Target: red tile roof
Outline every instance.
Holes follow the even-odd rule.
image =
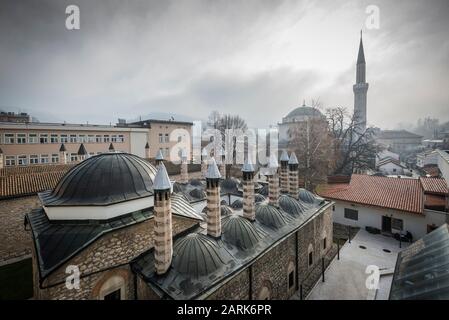
[[[448,195],[449,191],[447,184],[445,180],[445,179],[440,178],[420,177],[420,180],[425,193],[432,193],[437,194]]]
[[[353,174],[349,184],[338,184],[328,185],[318,192],[319,195],[327,199],[340,200],[355,203],[399,210],[401,211],[419,214],[423,214],[423,192],[419,179],[396,178],[382,177],[365,175]]]

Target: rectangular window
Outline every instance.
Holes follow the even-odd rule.
[[[88,135],[88,142],[91,143],[95,143],[96,139],[95,141],[95,136],[93,135]]]
[[[73,162],[77,161],[78,157],[77,159],[77,153],[71,153],[70,156],[70,161]]]
[[[57,154],[52,154],[51,158],[51,162],[54,163],[58,163],[59,161],[59,155]]]
[[[26,144],[26,134],[22,133],[18,133],[20,134],[17,134],[17,143],[20,144]]]
[[[49,162],[49,158],[48,154],[44,154],[40,156],[40,162],[41,164],[45,164]]]
[[[14,134],[6,133],[5,135],[4,133],[4,138],[5,144],[14,144],[15,142],[15,136]]]
[[[108,135],[104,135],[104,141],[105,143],[109,143],[110,141],[110,136]]]
[[[8,166],[15,166],[16,164],[16,160],[15,156],[6,156],[5,159],[5,165]]]
[[[28,164],[28,160],[26,155],[20,155],[17,157],[17,161],[18,165],[23,166]]]
[[[28,136],[29,139],[28,140],[30,144],[37,143],[38,143],[38,141],[37,134],[33,133],[30,133]]]
[[[293,287],[294,285],[294,271],[291,271],[289,274],[288,278],[289,288],[289,289]]]
[[[50,138],[50,142],[53,143],[58,143],[58,141],[59,139],[57,134],[51,134]]]
[[[96,143],[102,143],[102,136],[100,135],[96,135]]]
[[[159,143],[163,143],[163,134],[160,133],[159,136]]]
[[[313,265],[313,252],[309,252],[308,260],[309,266]]]
[[[344,211],[344,217],[347,219],[358,221],[358,210],[351,209],[345,208]]]
[[[325,250],[327,247],[327,240],[325,237],[323,240],[323,249]]]
[[[168,143],[169,141],[169,134],[165,134],[165,142]]]
[[[398,230],[402,231],[403,229],[403,220],[401,219],[392,218],[391,222],[392,226],[392,229]]]
[[[78,135],[78,142],[81,143],[85,143],[86,141],[86,136],[84,135]]]
[[[332,211],[335,211],[335,205],[332,206]]]
[[[76,143],[77,141],[77,135],[75,134],[70,134],[70,143]]]
[[[117,142],[117,135],[112,135],[111,138],[111,142],[114,142],[112,143]]]
[[[41,144],[45,144],[48,143],[48,134],[40,134],[40,142]]]
[[[122,143],[124,142],[124,135],[118,135],[117,142]]]
[[[30,164],[37,164],[39,163],[39,159],[38,155],[30,155]]]
[[[60,142],[63,143],[68,143],[68,135],[66,134],[61,134],[60,137]]]

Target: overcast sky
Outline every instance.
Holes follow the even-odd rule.
[[[353,109],[352,86],[355,80],[355,65],[361,28],[363,32],[368,81],[368,123],[385,128],[393,128],[399,123],[415,123],[418,117],[430,116],[449,121],[449,0],[360,1],[319,0],[315,1],[235,0],[231,1],[203,0],[154,1],[76,0],[65,1],[1,0],[0,5],[0,109],[12,111],[26,111],[44,121],[115,123],[119,117],[128,119],[155,112],[169,112],[204,120],[211,110],[239,114],[252,126],[264,127],[277,122],[305,99],[307,104],[318,98],[323,108],[341,106]],[[65,27],[65,7],[70,4],[78,5],[81,12],[81,30],[68,31]],[[380,29],[368,29],[365,24],[368,15],[365,11],[368,5],[377,5],[380,10]]]

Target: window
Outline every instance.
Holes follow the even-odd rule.
[[[6,144],[14,144],[15,142],[15,136],[14,134],[10,134],[8,133],[4,135],[5,143]]]
[[[121,300],[121,289],[118,289],[104,296],[104,300]]]
[[[84,135],[78,135],[78,142],[81,143],[85,143],[86,141],[86,136]]]
[[[58,143],[58,141],[59,139],[57,134],[51,134],[50,138],[50,142],[53,143]]]
[[[289,289],[293,287],[294,285],[294,271],[291,271],[288,276],[288,285]]]
[[[77,153],[71,153],[70,156],[70,161],[73,162],[77,161],[78,157],[77,158]]]
[[[26,144],[26,134],[22,133],[18,133],[20,134],[17,134],[17,143],[20,144]]]
[[[335,205],[332,206],[332,211],[335,211]]]
[[[95,136],[93,135],[88,135],[88,142],[91,143],[95,143],[96,139],[95,141]]]
[[[15,156],[6,156],[5,159],[5,165],[8,166],[15,166],[16,164],[16,160]]]
[[[178,136],[177,141],[180,142],[182,141],[182,136]]]
[[[165,142],[168,143],[169,141],[169,134],[165,134]]]
[[[45,144],[48,143],[48,134],[40,134],[40,142],[41,144]]]
[[[159,143],[163,143],[163,134],[160,133],[159,136]]]
[[[401,219],[392,218],[391,222],[392,224],[392,229],[399,230],[403,231],[403,220]]]
[[[96,135],[96,143],[102,143],[102,136],[100,135]]]
[[[28,136],[28,142],[31,143],[38,143],[38,141],[37,134],[33,133],[30,133]]]
[[[60,142],[63,143],[67,143],[68,141],[68,135],[66,134],[61,134],[60,137]]]
[[[111,138],[111,142],[117,142],[117,135],[112,135]]]
[[[104,141],[105,143],[109,143],[110,141],[110,136],[108,135],[104,135]]]
[[[71,134],[70,137],[70,143],[76,143],[77,141],[77,135],[75,134]]]
[[[39,163],[39,159],[38,155],[30,155],[30,164],[37,164]]]
[[[309,252],[308,258],[308,262],[309,266],[313,265],[313,252],[311,252],[313,251]]]
[[[351,209],[345,208],[344,211],[344,217],[347,219],[349,219],[357,221],[358,219],[358,210]]]
[[[118,135],[118,136],[117,142],[121,142],[120,143],[124,142],[124,135]]]
[[[49,162],[49,158],[48,154],[44,154],[40,156],[40,162],[43,164],[45,164]]]
[[[52,154],[51,158],[51,162],[54,163],[58,163],[59,161],[59,155],[57,154]]]
[[[323,249],[325,250],[327,247],[327,240],[325,237],[323,240]]]
[[[26,155],[20,155],[17,157],[17,161],[18,165],[19,165],[23,166],[28,164],[28,160]]]
[[[396,168],[392,168],[394,169],[391,171],[396,172]]]

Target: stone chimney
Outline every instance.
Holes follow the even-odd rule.
[[[243,216],[251,221],[255,221],[255,199],[254,192],[255,194],[254,187],[254,173],[255,171],[253,166],[248,158],[242,168],[243,178]]]
[[[280,160],[281,165],[280,172],[280,184],[281,192],[285,192],[285,193],[289,191],[288,172],[288,166],[289,158],[288,154],[286,150],[284,150],[281,155]]]
[[[221,236],[221,227],[220,188],[220,180],[221,176],[214,158],[212,158],[209,164],[206,176],[207,194],[207,234],[212,237],[217,238]]]
[[[294,152],[292,152],[288,163],[289,173],[289,194],[292,196],[296,198],[298,195],[299,186],[298,183],[298,161],[296,156]]]
[[[180,176],[181,183],[188,183],[188,161],[187,152],[185,148],[183,148],[181,154],[181,166],[180,170],[181,178]]]
[[[62,143],[59,150],[59,163],[62,164],[67,164],[67,151],[65,146],[64,143]]]
[[[268,179],[268,190],[269,204],[274,206],[278,206],[279,194],[279,186],[278,163],[277,158],[275,154],[271,154],[270,157],[268,165],[268,175],[267,173]]]
[[[111,142],[108,149],[109,151],[110,152],[112,153],[115,152],[115,149],[112,143]]]
[[[160,275],[164,274],[169,268],[171,264],[173,251],[172,228],[171,197],[170,193],[171,189],[171,184],[165,167],[163,163],[158,166],[158,170],[155,177],[153,186],[154,194],[154,247],[155,265],[156,273]]]
[[[159,164],[163,163],[164,159],[162,152],[162,151],[160,148],[158,152],[156,155],[155,160],[156,166],[161,165]]]
[[[79,148],[77,153],[79,157],[80,162],[81,161],[85,160],[88,154],[86,149],[85,148],[83,143],[82,142]]]
[[[4,167],[4,157],[2,149],[0,147],[0,169],[3,169]]]
[[[205,180],[206,177],[207,171],[207,160],[208,154],[205,148],[203,148],[201,155],[201,168],[202,176]]]
[[[150,158],[150,147],[148,141],[145,146],[145,158],[148,159]]]

